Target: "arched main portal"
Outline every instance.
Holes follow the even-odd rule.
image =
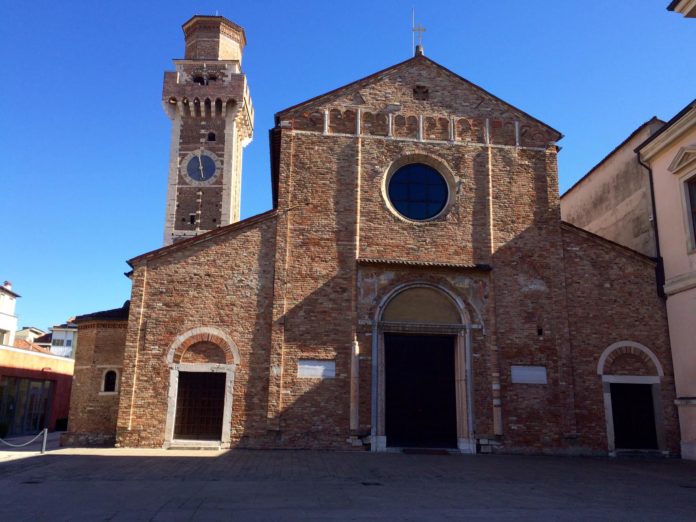
[[[464,304],[448,291],[435,285],[423,283],[404,286],[395,289],[383,299],[377,311],[373,336],[373,451],[384,451],[390,448],[421,447],[458,449],[463,452],[474,452],[471,399],[471,379],[470,320]]]
[[[238,349],[229,336],[220,329],[212,327],[200,327],[188,331],[177,338],[168,351],[167,359],[170,369],[170,378],[164,447],[181,446],[212,447],[229,447],[231,436],[231,417],[235,370],[240,358]]]

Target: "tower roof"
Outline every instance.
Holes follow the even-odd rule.
[[[246,36],[242,27],[222,16],[195,15],[181,26],[184,33],[186,42],[186,59],[199,60],[241,60],[241,51],[246,44]]]

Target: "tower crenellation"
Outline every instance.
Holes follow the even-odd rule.
[[[246,39],[243,28],[220,16],[195,16],[183,25],[186,45],[185,59],[174,59],[175,71],[165,72],[162,101],[165,111],[172,121],[169,177],[164,239],[165,245],[238,221],[240,216],[242,150],[252,139],[254,113],[245,76],[241,70],[242,52]]]

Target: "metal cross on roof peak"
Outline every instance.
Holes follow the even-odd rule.
[[[423,55],[422,39],[422,35],[427,29],[420,24],[415,24],[415,7],[412,11],[412,48],[415,55]],[[415,46],[415,40],[414,36],[417,34],[418,36],[418,42]]]
[[[423,25],[419,23],[419,24],[413,26],[412,31],[413,32],[417,34],[418,46],[422,46],[422,33],[426,32],[426,28],[422,26]]]

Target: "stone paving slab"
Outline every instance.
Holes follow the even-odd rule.
[[[696,520],[696,463],[676,460],[631,460],[484,455],[416,455],[294,451],[261,451],[235,450],[224,452],[105,449],[63,449],[20,460],[0,461],[0,521],[135,520],[162,521],[195,520],[436,520]]]

